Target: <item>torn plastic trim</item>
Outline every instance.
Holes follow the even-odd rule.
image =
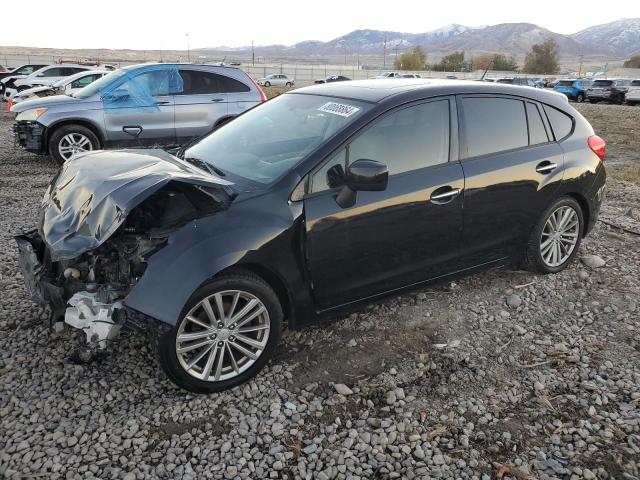
[[[71,326],[83,330],[86,335],[87,344],[103,349],[107,347],[109,341],[113,341],[119,334],[121,325],[117,324],[114,319],[116,311],[122,308],[122,301],[117,301],[110,303],[103,303],[97,300],[97,292],[82,291],[74,294],[68,301],[68,306],[65,311],[64,322]]]
[[[91,153],[66,162],[45,193],[41,206],[41,217],[38,232],[49,247],[52,261],[69,260],[100,246],[124,223],[129,213],[153,194],[172,182],[195,189],[209,197],[218,210],[226,209],[237,194],[232,188],[232,183],[197,169],[161,150],[123,150]]]

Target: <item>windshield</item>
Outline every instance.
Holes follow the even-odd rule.
[[[121,69],[118,69],[95,81],[73,94],[74,97],[79,98],[88,98],[94,95],[107,85],[109,85],[111,82],[125,73],[125,71]]]
[[[295,166],[311,152],[369,109],[371,105],[361,102],[314,95],[285,94],[247,112],[185,150],[183,158],[202,160],[220,170],[264,184],[271,183]]]

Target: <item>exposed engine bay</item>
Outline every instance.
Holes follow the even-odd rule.
[[[95,249],[85,252],[74,258],[54,260],[49,247],[40,233],[34,231],[17,239],[23,258],[22,263],[28,290],[30,281],[26,278],[29,274],[34,277],[33,288],[39,288],[40,292],[31,292],[32,297],[40,296],[40,303],[47,303],[52,310],[52,321],[65,323],[86,332],[87,347],[103,349],[116,338],[128,320],[123,300],[145,272],[148,259],[156,252],[165,246],[171,233],[191,221],[214,213],[227,207],[228,203],[223,201],[219,189],[180,182],[170,182],[147,198],[132,210],[113,234]],[[29,265],[27,259],[34,254],[39,265]]]

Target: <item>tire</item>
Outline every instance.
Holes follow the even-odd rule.
[[[595,104],[595,103],[599,103],[600,101],[601,100],[589,99],[589,102]]]
[[[238,271],[222,275],[196,290],[185,306],[175,326],[158,339],[159,363],[171,381],[181,388],[196,393],[208,393],[222,391],[244,383],[258,373],[273,354],[279,342],[283,319],[282,309],[276,293],[264,280],[250,272]],[[257,301],[254,307],[249,308],[248,313],[235,322],[252,317],[259,309],[263,312],[241,325],[229,324],[225,325],[219,320],[220,314],[217,305],[221,302],[225,316],[240,313],[253,301]],[[253,359],[233,345],[238,345],[258,357]],[[197,338],[180,341],[179,337],[195,333]],[[210,299],[211,310],[207,313],[204,299]],[[237,330],[255,327],[256,331],[246,332]],[[211,324],[209,314],[215,316],[216,325]],[[179,346],[192,349],[178,353]],[[248,338],[255,346],[244,342],[241,337]],[[220,366],[221,351],[224,355]],[[200,324],[189,320],[195,318]],[[221,299],[218,304],[216,294]],[[199,342],[203,345],[194,348]],[[233,325],[236,329],[226,328]]]
[[[285,86],[290,88],[291,86],[292,88],[292,84],[291,82],[287,82],[285,85]]]
[[[636,104],[639,103],[635,101],[631,101],[627,100],[627,105],[632,106],[638,105]]]
[[[578,93],[578,95],[576,96],[576,100],[579,104],[580,103],[584,102],[585,98],[583,93]]]
[[[84,126],[76,124],[69,124],[55,129],[49,139],[48,150],[58,164],[62,165],[67,160],[71,158],[76,154],[88,151],[100,149],[101,145],[99,140],[95,133],[88,128]],[[82,150],[77,150],[74,154],[72,146],[71,156],[65,156],[63,153],[72,140],[77,140],[78,145],[82,145]]]
[[[614,101],[617,105],[621,105],[623,104],[625,99],[623,94],[618,94],[620,95],[617,95]]]
[[[271,85],[269,81],[266,81],[264,84],[265,87],[270,87]]]
[[[575,258],[579,249],[584,230],[584,216],[580,205],[571,197],[563,196],[552,203],[543,214],[532,231],[526,246],[524,257],[524,267],[531,271],[541,273],[558,273],[567,267]],[[547,223],[552,215],[559,216],[561,223],[564,213],[568,210],[573,211],[577,222],[575,227],[566,230],[566,234],[561,236],[560,242],[564,247],[558,246],[557,251],[559,255],[556,262],[546,260],[555,248],[551,239],[551,246],[544,244],[550,237]],[[574,242],[569,252],[566,251],[570,237]],[[569,217],[567,224],[572,226],[573,218]]]

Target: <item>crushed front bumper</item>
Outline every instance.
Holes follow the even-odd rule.
[[[49,305],[54,312],[63,312],[66,306],[66,301],[64,295],[64,289],[56,284],[56,280],[51,273],[47,269],[44,264],[45,245],[35,230],[25,234],[16,236],[15,239],[17,243],[19,252],[19,262],[22,272],[27,293],[34,302],[43,306]]]
[[[46,127],[37,122],[15,122],[12,127],[12,134],[16,143],[18,144],[27,151],[39,154],[45,153],[45,140],[44,142]]]

